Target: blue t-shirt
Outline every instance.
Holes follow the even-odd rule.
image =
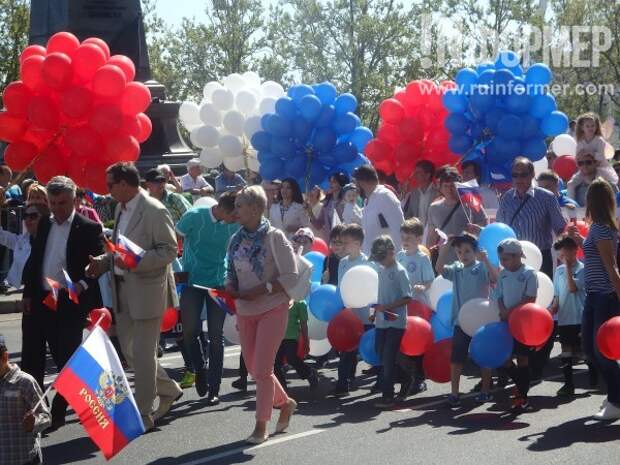
[[[412,287],[416,285],[425,284],[433,281],[435,277],[431,262],[428,256],[419,250],[411,254],[407,254],[404,250],[398,253],[396,259],[406,270]],[[413,294],[412,298],[421,302],[428,306],[430,304],[427,291],[419,292],[414,292],[412,289]]]
[[[571,271],[577,288],[577,292],[570,292],[568,288],[567,277],[566,275],[567,271],[566,265],[561,265],[557,267],[553,278],[554,290],[554,296],[559,299],[559,309],[557,315],[557,321],[560,326],[581,324],[583,308],[585,301],[585,277],[584,266],[582,262],[577,261],[574,268]]]
[[[583,248],[585,257],[585,280],[586,282],[585,289],[587,293],[598,293],[607,294],[615,292],[598,250],[596,243],[602,240],[611,240],[613,245],[612,249],[614,260],[617,254],[618,240],[618,234],[608,226],[595,223],[591,225],[588,235],[583,244]]]
[[[350,256],[346,256],[341,259],[338,264],[338,287],[340,287],[342,279],[346,272],[352,268],[356,266],[363,265],[369,265],[368,260],[365,254],[361,253],[359,256],[354,259],[351,259]],[[357,316],[361,319],[364,325],[370,324],[369,317],[370,311],[369,307],[364,307],[357,309],[352,309]]]
[[[412,293],[411,285],[405,268],[397,262],[395,264],[387,268],[375,263],[375,268],[377,271],[379,278],[378,304],[387,305],[406,297],[411,297]],[[403,306],[390,310],[390,312],[398,316],[395,320],[387,320],[383,312],[376,312],[375,326],[378,328],[395,328],[406,329],[407,308],[404,304]]]
[[[451,320],[452,326],[458,322],[458,315],[461,308],[467,301],[476,298],[489,298],[490,280],[488,272],[485,264],[476,260],[475,262],[468,266],[464,266],[462,262],[456,261],[451,264],[444,267],[442,277],[453,283],[453,290]]]
[[[196,284],[208,287],[220,287],[224,285],[227,247],[230,239],[239,228],[238,224],[227,224],[216,220],[212,212],[212,207],[196,207],[187,211],[181,218],[176,227],[179,232],[184,235],[183,270],[189,273],[189,285]]]
[[[518,305],[525,297],[536,298],[538,289],[538,278],[535,270],[527,265],[522,265],[517,271],[513,272],[503,269],[500,272],[497,285],[495,288],[493,295],[494,300],[502,299],[505,307],[509,310]]]

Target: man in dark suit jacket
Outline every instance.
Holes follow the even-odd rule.
[[[48,185],[49,204],[53,216],[41,219],[32,246],[31,253],[23,271],[24,290],[23,294],[24,310],[22,321],[22,370],[32,375],[43,388],[47,342],[55,364],[60,370],[82,342],[82,334],[89,310],[101,306],[101,298],[97,280],[85,276],[85,269],[89,262],[89,256],[101,254],[103,250],[101,226],[76,213],[74,207],[74,200],[76,187],[72,180],[61,175],[51,179]],[[56,394],[52,406],[52,429],[64,426],[67,403],[63,397]],[[65,289],[59,291],[56,311],[43,302],[50,292],[46,277],[55,280]],[[75,304],[69,298],[63,271],[67,272],[76,289],[79,304]]]

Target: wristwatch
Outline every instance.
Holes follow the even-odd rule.
[[[265,287],[269,295],[270,294],[273,292],[273,286],[271,282],[266,282]]]

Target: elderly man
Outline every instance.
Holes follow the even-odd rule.
[[[82,333],[90,310],[101,306],[101,298],[97,280],[86,276],[85,269],[89,262],[89,256],[99,254],[103,251],[101,226],[76,213],[74,205],[76,187],[72,180],[63,176],[58,176],[51,179],[47,187],[52,217],[44,217],[40,219],[36,236],[33,241],[30,255],[23,272],[24,291],[23,295],[24,307],[22,322],[22,369],[33,376],[43,388],[47,342],[55,364],[60,371],[82,341]],[[57,429],[65,424],[67,401],[57,393],[52,404],[52,428]],[[55,309],[51,309],[48,297],[51,289],[48,279],[58,282],[63,288],[59,292]],[[74,284],[78,297],[77,302],[70,299],[67,289],[69,285],[65,272]]]
[[[156,169],[150,169],[145,175],[145,181],[146,187],[150,195],[164,204],[171,216],[174,224],[178,223],[183,214],[191,208],[191,204],[180,194],[173,192],[168,192],[166,188],[166,176]]]
[[[214,193],[213,187],[206,181],[202,175],[202,168],[200,159],[194,158],[187,161],[187,167],[188,173],[184,175],[180,178],[180,182],[183,192],[190,192],[194,198]]]
[[[425,226],[427,222],[427,214],[430,204],[439,196],[439,192],[437,188],[433,183],[433,179],[435,174],[435,168],[432,162],[425,160],[421,160],[416,165],[414,172],[414,178],[417,186],[411,190],[403,202],[403,209],[404,217],[408,219],[414,217],[418,218]]]
[[[222,166],[222,170],[220,174],[215,178],[215,191],[218,196],[225,192],[230,191],[238,190],[243,187],[247,184],[243,177],[237,173],[230,170],[223,165]]]
[[[576,161],[578,166],[578,170],[569,181],[567,184],[567,192],[569,197],[577,202],[580,206],[585,207],[586,194],[589,186],[598,176],[603,177],[611,186],[614,192],[618,192],[617,181],[612,175],[616,172],[608,167],[603,168],[599,166],[599,162],[595,158],[594,154],[587,150],[583,149],[576,154]]]

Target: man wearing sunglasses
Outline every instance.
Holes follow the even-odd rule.
[[[578,172],[571,178],[567,184],[567,190],[568,196],[577,202],[581,207],[585,206],[586,194],[589,186],[596,178],[600,176],[607,180],[614,190],[614,192],[618,192],[618,187],[605,175],[607,170],[600,170],[599,163],[591,152],[586,150],[582,150],[577,153],[576,160],[578,167]]]

